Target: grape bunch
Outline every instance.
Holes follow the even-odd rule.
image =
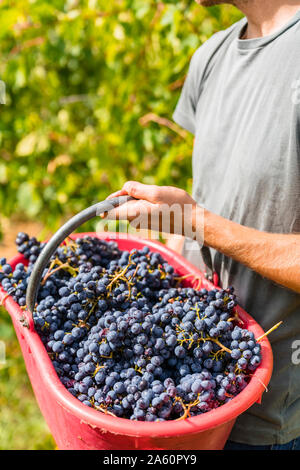
[[[181,419],[207,412],[228,402],[245,388],[252,373],[261,364],[261,347],[251,331],[244,329],[238,318],[235,307],[237,303],[233,288],[208,290],[185,287],[178,275],[159,253],[151,252],[147,246],[139,250],[121,251],[115,242],[86,237],[68,241],[56,251],[44,272],[33,316],[35,327],[46,349],[60,380],[70,393],[85,405],[115,416],[140,421],[160,421]],[[44,245],[26,234],[19,233],[16,241],[18,250],[28,261],[28,267],[19,262],[13,270],[4,258],[0,258],[0,280],[3,288],[24,309],[27,284],[35,262]]]

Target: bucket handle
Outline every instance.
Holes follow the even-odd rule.
[[[35,263],[31,274],[29,280],[26,295],[26,304],[29,311],[33,312],[43,272],[53,254],[60,245],[74,230],[87,221],[97,216],[129,201],[135,199],[130,196],[120,196],[99,202],[85,209],[71,218],[60,228],[56,232],[47,243],[41,252]]]

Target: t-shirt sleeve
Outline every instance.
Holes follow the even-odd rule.
[[[195,134],[196,125],[195,124],[197,100],[198,100],[198,94],[197,77],[199,72],[197,67],[198,59],[198,50],[194,54],[190,62],[188,73],[183,86],[181,94],[172,117],[175,122],[179,125],[193,134]]]
[[[183,86],[182,91],[173,115],[173,120],[179,125],[193,134],[195,134],[196,128],[196,116],[197,106],[201,95],[207,67],[213,57],[217,52],[225,41],[232,33],[234,31],[241,26],[242,22],[243,21],[236,23],[226,30],[217,32],[196,50],[191,59],[186,79]]]

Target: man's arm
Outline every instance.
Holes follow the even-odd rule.
[[[278,234],[268,233],[246,227],[209,212],[201,207],[184,191],[178,188],[147,185],[136,182],[127,182],[121,190],[111,196],[117,196],[125,194],[129,194],[137,199],[121,206],[108,214],[108,218],[126,219],[132,221],[142,213],[146,212],[154,216],[160,212],[162,207],[169,206],[176,204],[183,208],[187,206],[191,208],[184,220],[187,233],[178,232],[175,226],[170,226],[170,233],[190,236],[190,233],[203,233],[204,244],[215,249],[241,263],[265,277],[283,286],[300,293],[300,234]],[[144,218],[146,224],[145,228],[157,230],[161,227],[149,227],[150,217]]]
[[[182,253],[184,242],[184,237],[182,236],[176,235],[172,235],[174,236],[170,236],[166,241],[166,246],[171,249],[180,254]]]
[[[300,234],[277,234],[262,232],[233,222],[209,212],[205,210],[204,215],[204,243],[252,269],[261,275],[281,285],[300,293]]]

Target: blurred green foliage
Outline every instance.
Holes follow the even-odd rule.
[[[5,343],[6,349],[6,360],[5,364],[0,364],[0,450],[9,450],[30,449],[34,450],[43,449],[55,449],[55,443],[43,418],[34,397],[26,371],[25,366],[17,340],[16,336],[12,327],[10,318],[4,309],[0,308],[0,339]]]
[[[106,1],[102,0],[50,0],[3,0],[0,5],[0,79],[6,83],[6,105],[0,106],[0,204],[2,216],[10,217],[13,213],[41,220],[53,230],[59,225],[61,217],[70,215],[105,197],[111,192],[120,188],[127,179],[134,179],[149,183],[176,185],[190,190],[192,137],[169,125],[191,57],[196,48],[215,32],[229,26],[242,16],[234,7],[226,6],[204,9],[193,1],[123,0]]]

